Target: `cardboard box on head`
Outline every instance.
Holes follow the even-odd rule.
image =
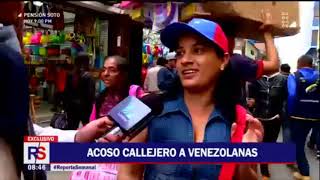
[[[214,2],[211,1],[203,3],[194,3],[190,4],[182,9],[181,17],[181,21],[188,21],[194,17],[200,17],[209,19],[214,21],[220,24],[228,36],[231,34],[235,36],[248,39],[263,40],[263,34],[259,32],[259,28],[262,24],[261,12],[263,11],[270,12],[272,16],[272,27],[273,35],[277,37],[289,36],[294,35],[298,33],[300,29],[299,22],[299,2],[277,2],[273,1],[265,2]]]

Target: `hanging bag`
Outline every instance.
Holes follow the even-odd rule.
[[[64,110],[62,105],[61,104],[61,109],[53,115],[52,120],[51,118],[50,126],[54,128],[65,130],[68,128],[68,116],[66,111]]]

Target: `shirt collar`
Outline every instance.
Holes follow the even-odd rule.
[[[177,112],[181,112],[187,117],[191,120],[191,116],[190,115],[187,107],[184,101],[183,94],[179,94],[175,99],[164,102],[164,108],[162,112],[159,116],[160,117],[170,113]],[[221,110],[217,107],[214,108],[216,109],[212,112],[211,113],[209,117],[209,121],[219,118],[225,121],[227,121],[225,117],[222,115]]]
[[[268,78],[272,78],[280,74],[280,72],[276,72],[278,73],[275,73],[269,76],[265,75],[263,75],[263,77]]]

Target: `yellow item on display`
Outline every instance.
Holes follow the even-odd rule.
[[[143,62],[142,60],[143,64],[147,64],[148,62],[148,58],[147,54],[143,53]]]
[[[142,16],[142,8],[136,8],[138,9],[134,9],[130,11],[130,15],[133,20],[140,20],[138,19],[142,18],[143,14]]]
[[[30,32],[26,32],[25,36],[27,37],[31,37],[32,35],[32,33]]]
[[[23,44],[28,45],[31,43],[31,38],[29,37],[23,37]]]
[[[40,41],[41,44],[47,44],[49,41],[49,36],[47,35],[42,35]]]
[[[42,47],[40,47],[39,50],[39,55],[44,56],[48,55],[47,54],[47,52],[46,48]]]
[[[23,37],[22,42],[23,40],[23,44],[28,45],[32,42],[31,41],[32,33],[30,32],[26,32],[24,36]]]

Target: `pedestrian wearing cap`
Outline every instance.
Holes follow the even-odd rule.
[[[188,24],[184,23],[174,23],[166,27],[161,33],[161,42],[170,49],[176,51],[176,66],[181,85],[182,91],[176,94],[174,98],[164,100],[164,108],[163,112],[149,123],[148,127],[132,140],[132,142],[149,142],[153,143],[192,142],[198,143],[217,142],[233,142],[233,137],[235,130],[239,124],[235,124],[237,108],[237,89],[232,81],[228,50],[228,42],[226,37],[220,26],[214,22],[203,19],[194,18]],[[182,180],[201,179],[221,179],[220,174],[224,168],[218,164],[199,164],[195,165],[189,164],[167,164],[129,165],[122,164],[119,168],[118,179],[178,179]],[[238,142],[260,142],[263,135],[263,130],[260,122],[251,116],[246,117],[244,112],[244,118],[251,123],[247,126],[248,130]],[[256,170],[256,166],[246,165],[238,165],[234,175],[240,179],[257,179]],[[229,170],[230,180],[234,173]]]

